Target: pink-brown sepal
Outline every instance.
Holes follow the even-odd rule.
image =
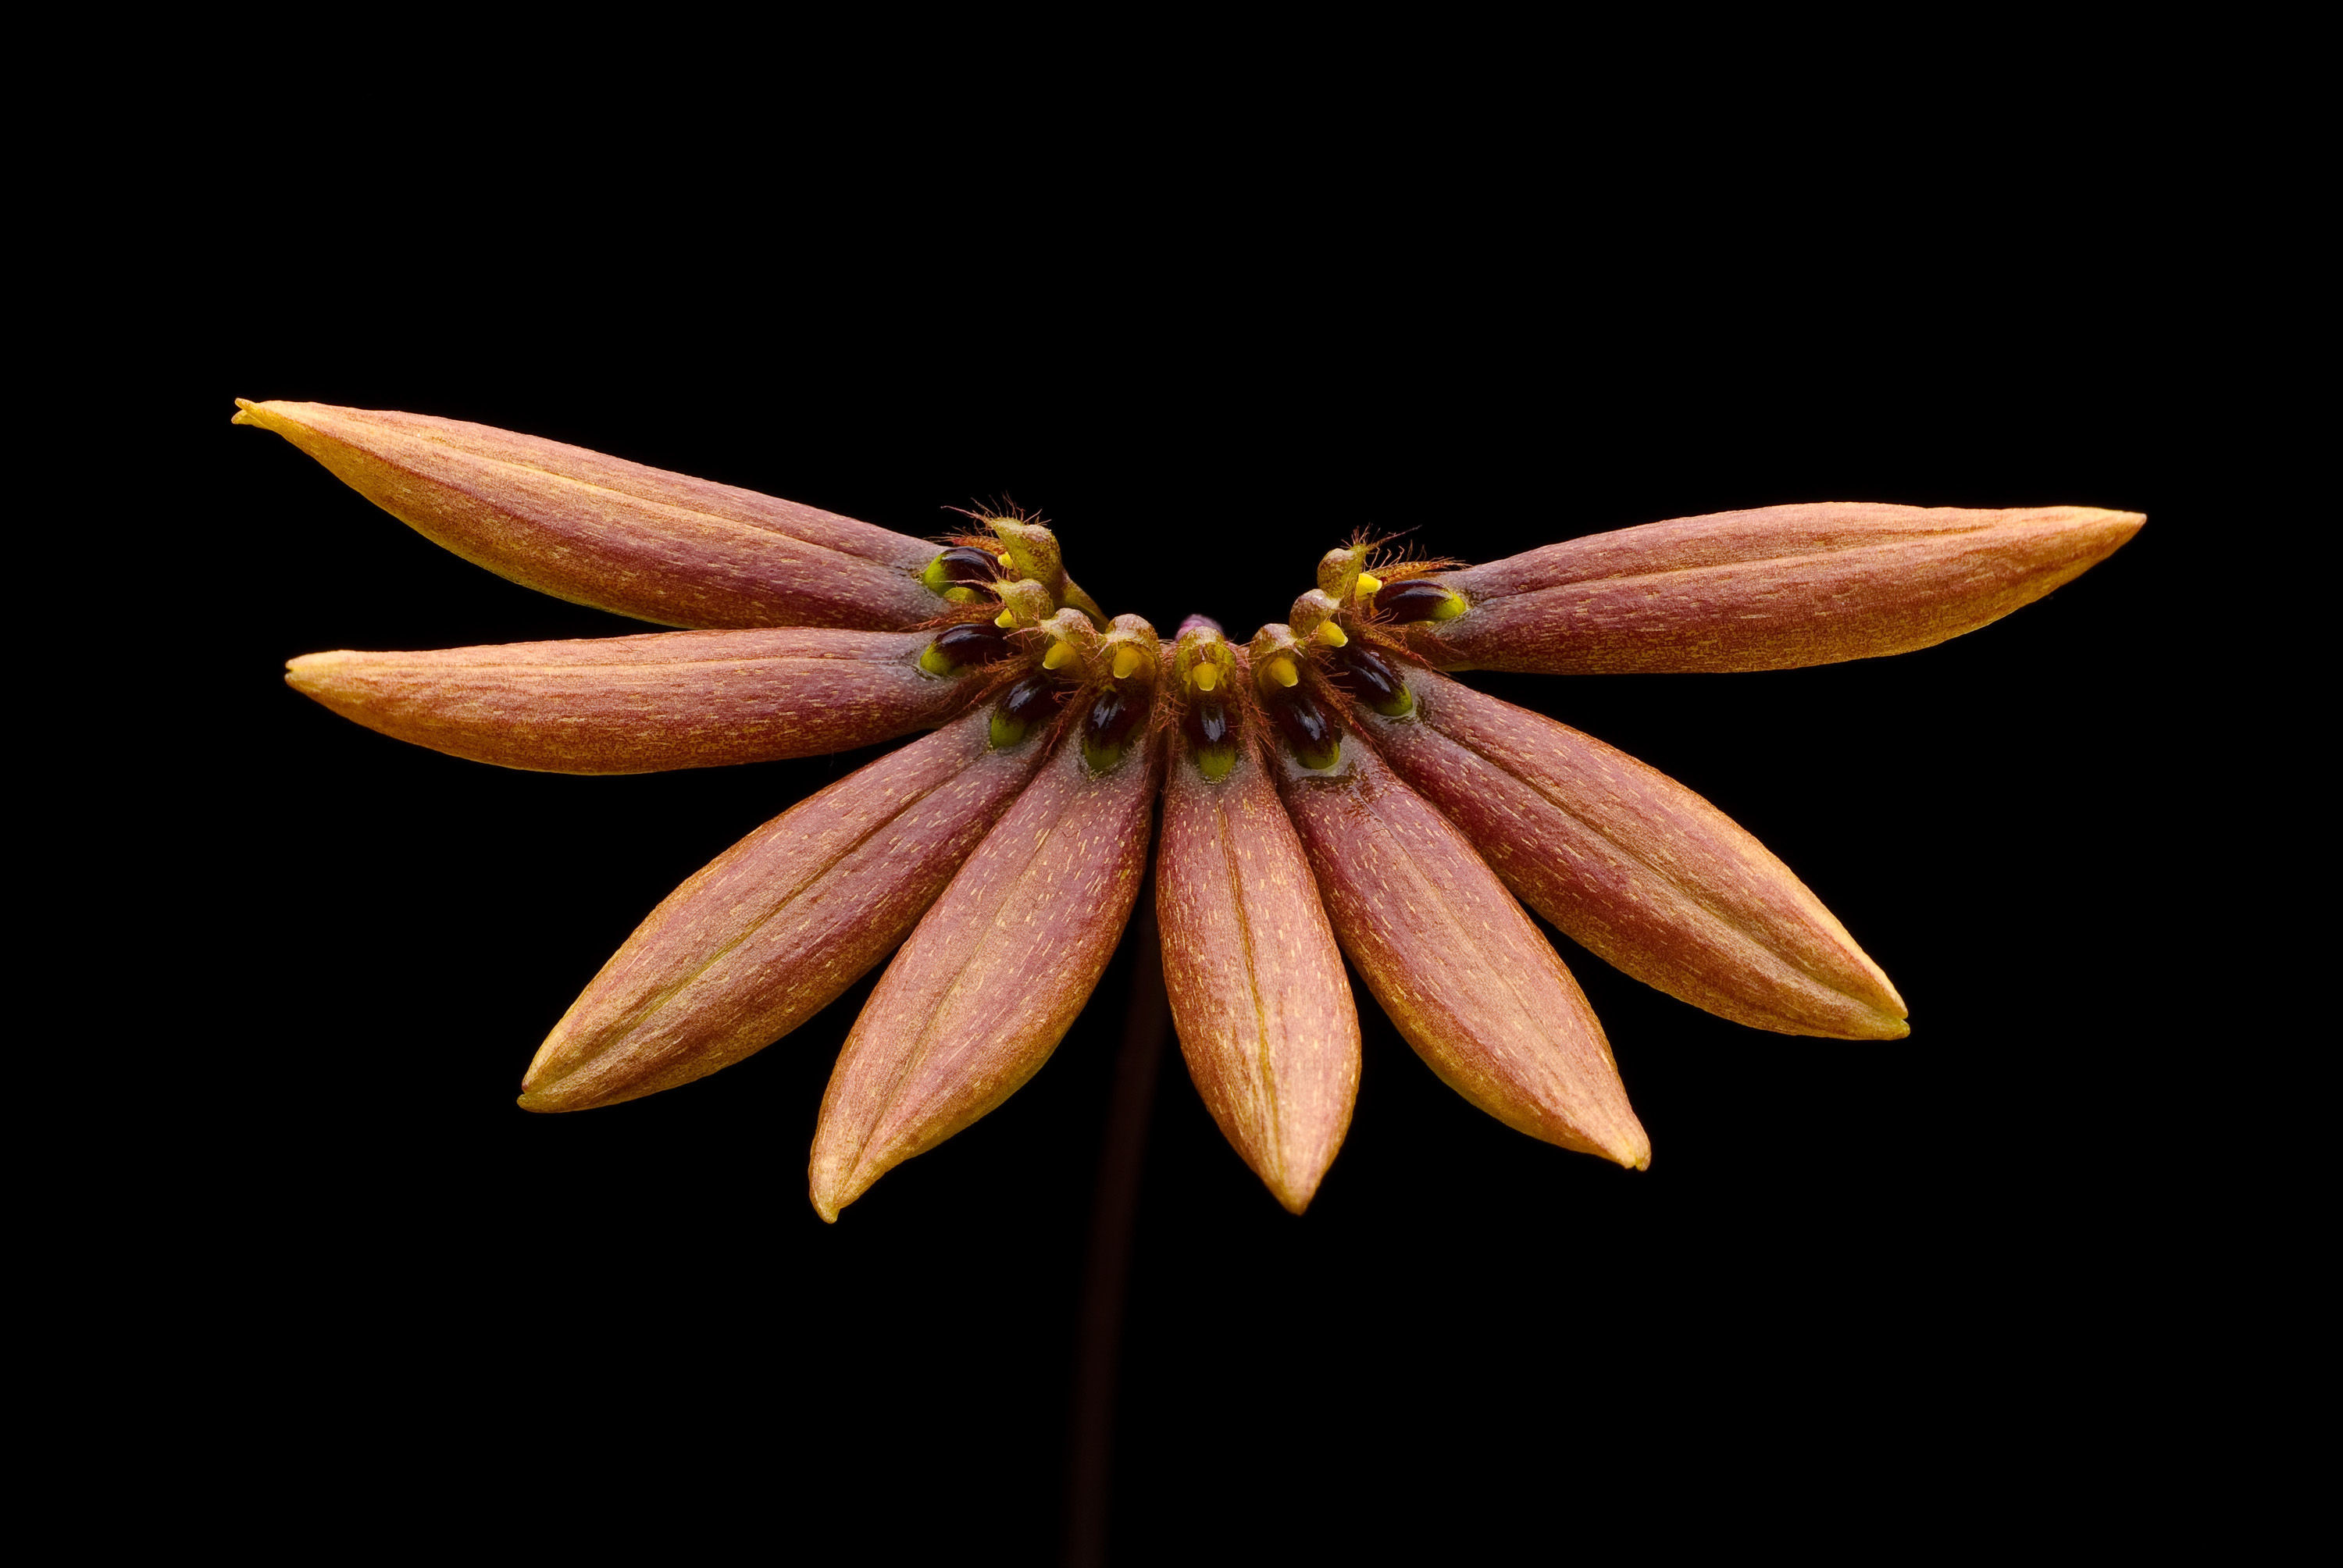
[[[869,765],[757,829],[666,898],[594,979],[541,1046],[524,1080],[524,1108],[568,1111],[637,1099],[702,1077],[759,1050],[809,1019],[899,945],[1035,770],[1040,747],[997,750],[989,745],[987,715],[978,712]]]
[[[945,601],[919,579],[939,551],[932,544],[812,508],[611,457],[583,448],[448,418],[296,402],[238,403],[235,421],[277,431],[367,498],[446,548],[503,577],[558,598],[663,625],[702,628],[798,626],[903,630],[920,626],[944,610]]]
[[[1353,998],[1306,855],[1256,747],[1235,739],[1233,764],[1213,779],[1199,764],[1191,723],[1172,727],[1155,892],[1166,985],[1181,1045],[1200,1095],[1232,1145],[1289,1211],[1302,1212],[1341,1146],[1355,1101],[1360,1064],[1360,1034]]]
[[[936,1145],[999,1106],[1045,1062],[1089,998],[1128,920],[1143,871],[1161,748],[1151,723],[1110,769],[1093,770],[1079,738],[1068,736],[935,903],[881,978],[841,1051],[825,1096],[809,1162],[809,1193],[818,1212],[830,1221],[893,1166]]]
[[[1393,720],[1362,712],[1358,720],[1396,771],[1455,822],[1521,898],[1581,945],[1645,983],[1735,1021],[1781,1032],[1851,1039],[1895,1039],[1909,1033],[1904,1003],[1887,979],[1815,897],[1758,841],[1700,796],[1633,758],[1563,725],[1423,669],[1405,673],[1416,702],[1410,716]]]
[[[1437,1075],[1477,1107],[1533,1137],[1639,1169],[1649,1164],[1649,1141],[1632,1111],[1601,1026],[1558,955],[1459,830],[1442,813],[1400,781],[1369,745],[1345,745],[1337,767],[1324,773],[1277,763],[1277,784],[1310,859],[1340,945],[1403,1034]]]
[[[1466,601],[1455,618],[1408,627],[1409,645],[1433,666],[1564,673],[1737,671],[1793,668],[1900,653],[1934,645],[1986,625],[2066,583],[2120,547],[2146,520],[2140,514],[2077,507],[1975,509],[1861,503],[1784,505],[1674,520],[1573,540],[1433,578]]]
[[[777,628],[682,632],[413,652],[337,652],[303,656],[288,665],[287,683],[342,716],[391,737],[467,759],[517,769],[588,774],[631,773],[798,758],[850,749],[942,724],[974,696],[981,683],[964,670],[940,676],[920,668],[934,634]]]

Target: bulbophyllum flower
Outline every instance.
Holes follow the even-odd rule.
[[[2074,507],[1975,510],[1838,503],[1773,507],[1631,528],[1475,566],[1401,558],[1363,540],[1329,552],[1287,617],[1241,641],[1198,616],[1167,639],[1137,616],[1111,617],[1070,577],[1055,535],[1033,518],[991,515],[940,543],[554,443],[427,416],[240,400],[236,421],[277,431],[386,509],[462,557],[543,591],[677,629],[628,637],[415,652],[311,654],[291,662],[288,682],[337,712],[395,738],[511,769],[617,774],[807,756],[918,737],[753,831],[654,909],[553,1029],[523,1078],[522,1107],[551,1112],[617,1104],[700,1079],[781,1039],[890,956],[834,1067],[810,1156],[811,1201],[830,1221],[889,1170],[984,1117],[1042,1066],[1087,1002],[1152,869],[1166,990],[1191,1076],[1231,1145],[1290,1211],[1306,1208],[1342,1142],[1357,1092],[1361,1038],[1344,956],[1433,1071],[1475,1105],[1531,1137],[1641,1169],[1651,1156],[1599,1021],[1525,906],[1624,972],[1710,1012],[1778,1033],[1884,1040],[1908,1033],[1904,999],[1839,923],[1778,859],[1698,795],[1595,739],[1453,678],[1470,668],[1555,672],[1768,670],[1906,651],[1976,629],[2074,578],[2134,534],[2140,515]]]

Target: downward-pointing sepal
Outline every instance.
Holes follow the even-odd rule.
[[[1909,1033],[1904,1003],[1885,975],[1813,894],[1760,843],[1701,797],[1638,760],[1567,727],[1418,668],[1404,674],[1415,699],[1410,717],[1391,719],[1363,712],[1358,719],[1395,769],[1463,829],[1509,887],[1571,938],[1630,975],[1694,1005],[1745,1024],[1787,1033],[1855,1039],[1895,1039]]]
[[[1530,1136],[1638,1169],[1649,1165],[1649,1141],[1632,1111],[1601,1026],[1559,957],[1454,825],[1398,779],[1369,746],[1351,745],[1330,774],[1280,763],[1276,781],[1307,851],[1340,944],[1407,1040],[1443,1080],[1479,1108]]]
[[[518,769],[588,774],[630,773],[805,757],[854,749],[941,724],[971,699],[981,683],[969,676],[980,654],[1006,652],[992,627],[980,623],[936,635],[799,628],[686,632],[409,652],[338,652],[303,656],[288,665],[287,683],[338,714],[385,734],[465,759]],[[980,644],[964,668],[951,661],[970,643]]]
[[[239,401],[236,420],[281,434],[364,496],[444,548],[501,576],[558,598],[670,627],[711,628],[812,626],[902,630],[920,626],[946,606],[920,578],[938,554],[933,545],[832,513],[489,427],[433,417],[303,403]]]
[[[1859,503],[1785,505],[1680,519],[1584,538],[1398,587],[1426,596],[1424,606],[1394,608],[1393,588],[1380,596],[1421,657],[1436,666],[1561,673],[1735,671],[1793,668],[1913,651],[1976,629],[2049,593],[2120,548],[2146,520],[2140,514],[2072,507],[1980,510]],[[1449,590],[1454,602],[1433,603],[1435,588]]]
[[[986,713],[977,713],[863,768],[760,828],[678,889],[653,911],[597,976],[544,1042],[526,1075],[521,1106],[535,1111],[575,1111],[638,1098],[705,1076],[764,1048],[827,1005],[899,944],[1031,776],[1042,753],[1038,747],[1005,753],[989,746]]]
[[[1154,725],[1141,721],[1110,769],[1094,770],[1081,736],[1062,730],[1054,754],[937,900],[879,982],[842,1050],[826,1093],[809,1162],[809,1195],[820,1214],[830,1221],[895,1164],[931,1148],[996,1108],[1041,1068],[1084,1006],[1125,927],[1143,870],[1161,753]]]
[[[1310,866],[1248,726],[1241,689],[1215,681],[1212,688],[1189,693],[1183,720],[1172,728],[1156,878],[1165,980],[1181,1044],[1200,1094],[1229,1141],[1289,1211],[1302,1212],[1339,1149],[1356,1101],[1361,1038],[1353,995]],[[1217,668],[1210,658],[1223,644],[1195,650],[1208,634],[1182,638],[1192,668]]]

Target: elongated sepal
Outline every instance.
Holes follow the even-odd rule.
[[[1674,520],[1570,541],[1429,578],[1460,594],[1468,608],[1453,619],[1410,628],[1411,645],[1434,666],[1565,673],[1758,670],[1800,667],[1916,650],[1978,628],[2054,590],[2112,553],[2142,526],[2142,514],[2073,507],[1976,510],[1860,503],[1785,505]]]
[[[573,1111],[635,1099],[702,1077],[764,1048],[826,1006],[900,942],[1033,773],[1041,749],[1004,755],[989,748],[981,712],[870,764],[758,829],[665,899],[600,971],[544,1042],[526,1076],[520,1105],[534,1111]]]
[[[1636,979],[1725,1018],[1776,1032],[1851,1039],[1896,1039],[1909,1032],[1903,999],[1828,910],[1773,854],[1703,798],[1638,760],[1565,726],[1418,668],[1406,675],[1417,700],[1411,719],[1361,718],[1374,744],[1405,779],[1453,819],[1521,898],[1581,945]]]
[[[1276,783],[1305,847],[1340,945],[1403,1034],[1439,1077],[1480,1109],[1534,1138],[1640,1169],[1649,1164],[1649,1141],[1631,1109],[1601,1026],[1558,955],[1453,824],[1397,779],[1369,746],[1351,746],[1331,775],[1279,765]]]
[[[805,757],[849,749],[940,725],[974,696],[977,683],[947,663],[945,674],[930,673],[921,663],[937,639],[932,634],[779,629],[684,632],[413,652],[337,652],[304,656],[288,665],[287,684],[345,717],[387,735],[468,759],[517,769],[586,774],[631,773]]]
[[[945,1140],[1000,1105],[1042,1065],[1088,1000],[1127,922],[1143,870],[1161,748],[1151,743],[1105,774],[1091,770],[1078,738],[1066,739],[930,910],[880,980],[842,1050],[824,1099],[809,1164],[809,1193],[818,1212],[830,1221],[892,1167]]]
[[[920,579],[937,555],[932,544],[811,508],[610,457],[583,448],[437,417],[291,402],[240,403],[235,420],[278,432],[376,504],[449,550],[503,577],[556,597],[659,624],[703,628],[796,626],[907,630],[939,614],[946,602]]]
[[[1231,1144],[1288,1211],[1302,1212],[1340,1147],[1355,1101],[1360,1063],[1359,1021],[1340,953],[1300,840],[1254,747],[1229,747],[1233,766],[1201,765],[1190,736],[1175,728],[1166,784],[1156,893],[1166,984],[1182,1050],[1200,1094]]]

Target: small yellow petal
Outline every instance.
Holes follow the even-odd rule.
[[[1075,657],[1074,649],[1069,642],[1060,641],[1051,646],[1044,656],[1042,662],[1044,669],[1055,670],[1072,661]]]
[[[1347,637],[1334,621],[1330,619],[1319,625],[1314,634],[1319,641],[1330,647],[1340,648],[1346,646],[1349,640]]]
[[[1199,664],[1191,671],[1191,678],[1196,689],[1200,691],[1209,693],[1216,689],[1220,679],[1220,672],[1218,667],[1208,662]]]
[[[1145,658],[1137,648],[1126,646],[1116,649],[1112,665],[1112,677],[1117,679],[1127,678],[1142,666]]]
[[[1372,602],[1373,597],[1383,585],[1381,579],[1369,573],[1362,572],[1358,579],[1354,598]]]
[[[1013,612],[1005,608],[994,619],[994,625],[1003,628],[1012,628],[1016,623]]]
[[[1292,660],[1289,658],[1280,656],[1270,660],[1265,667],[1266,673],[1281,685],[1290,688],[1297,686],[1299,682],[1298,671]]]

